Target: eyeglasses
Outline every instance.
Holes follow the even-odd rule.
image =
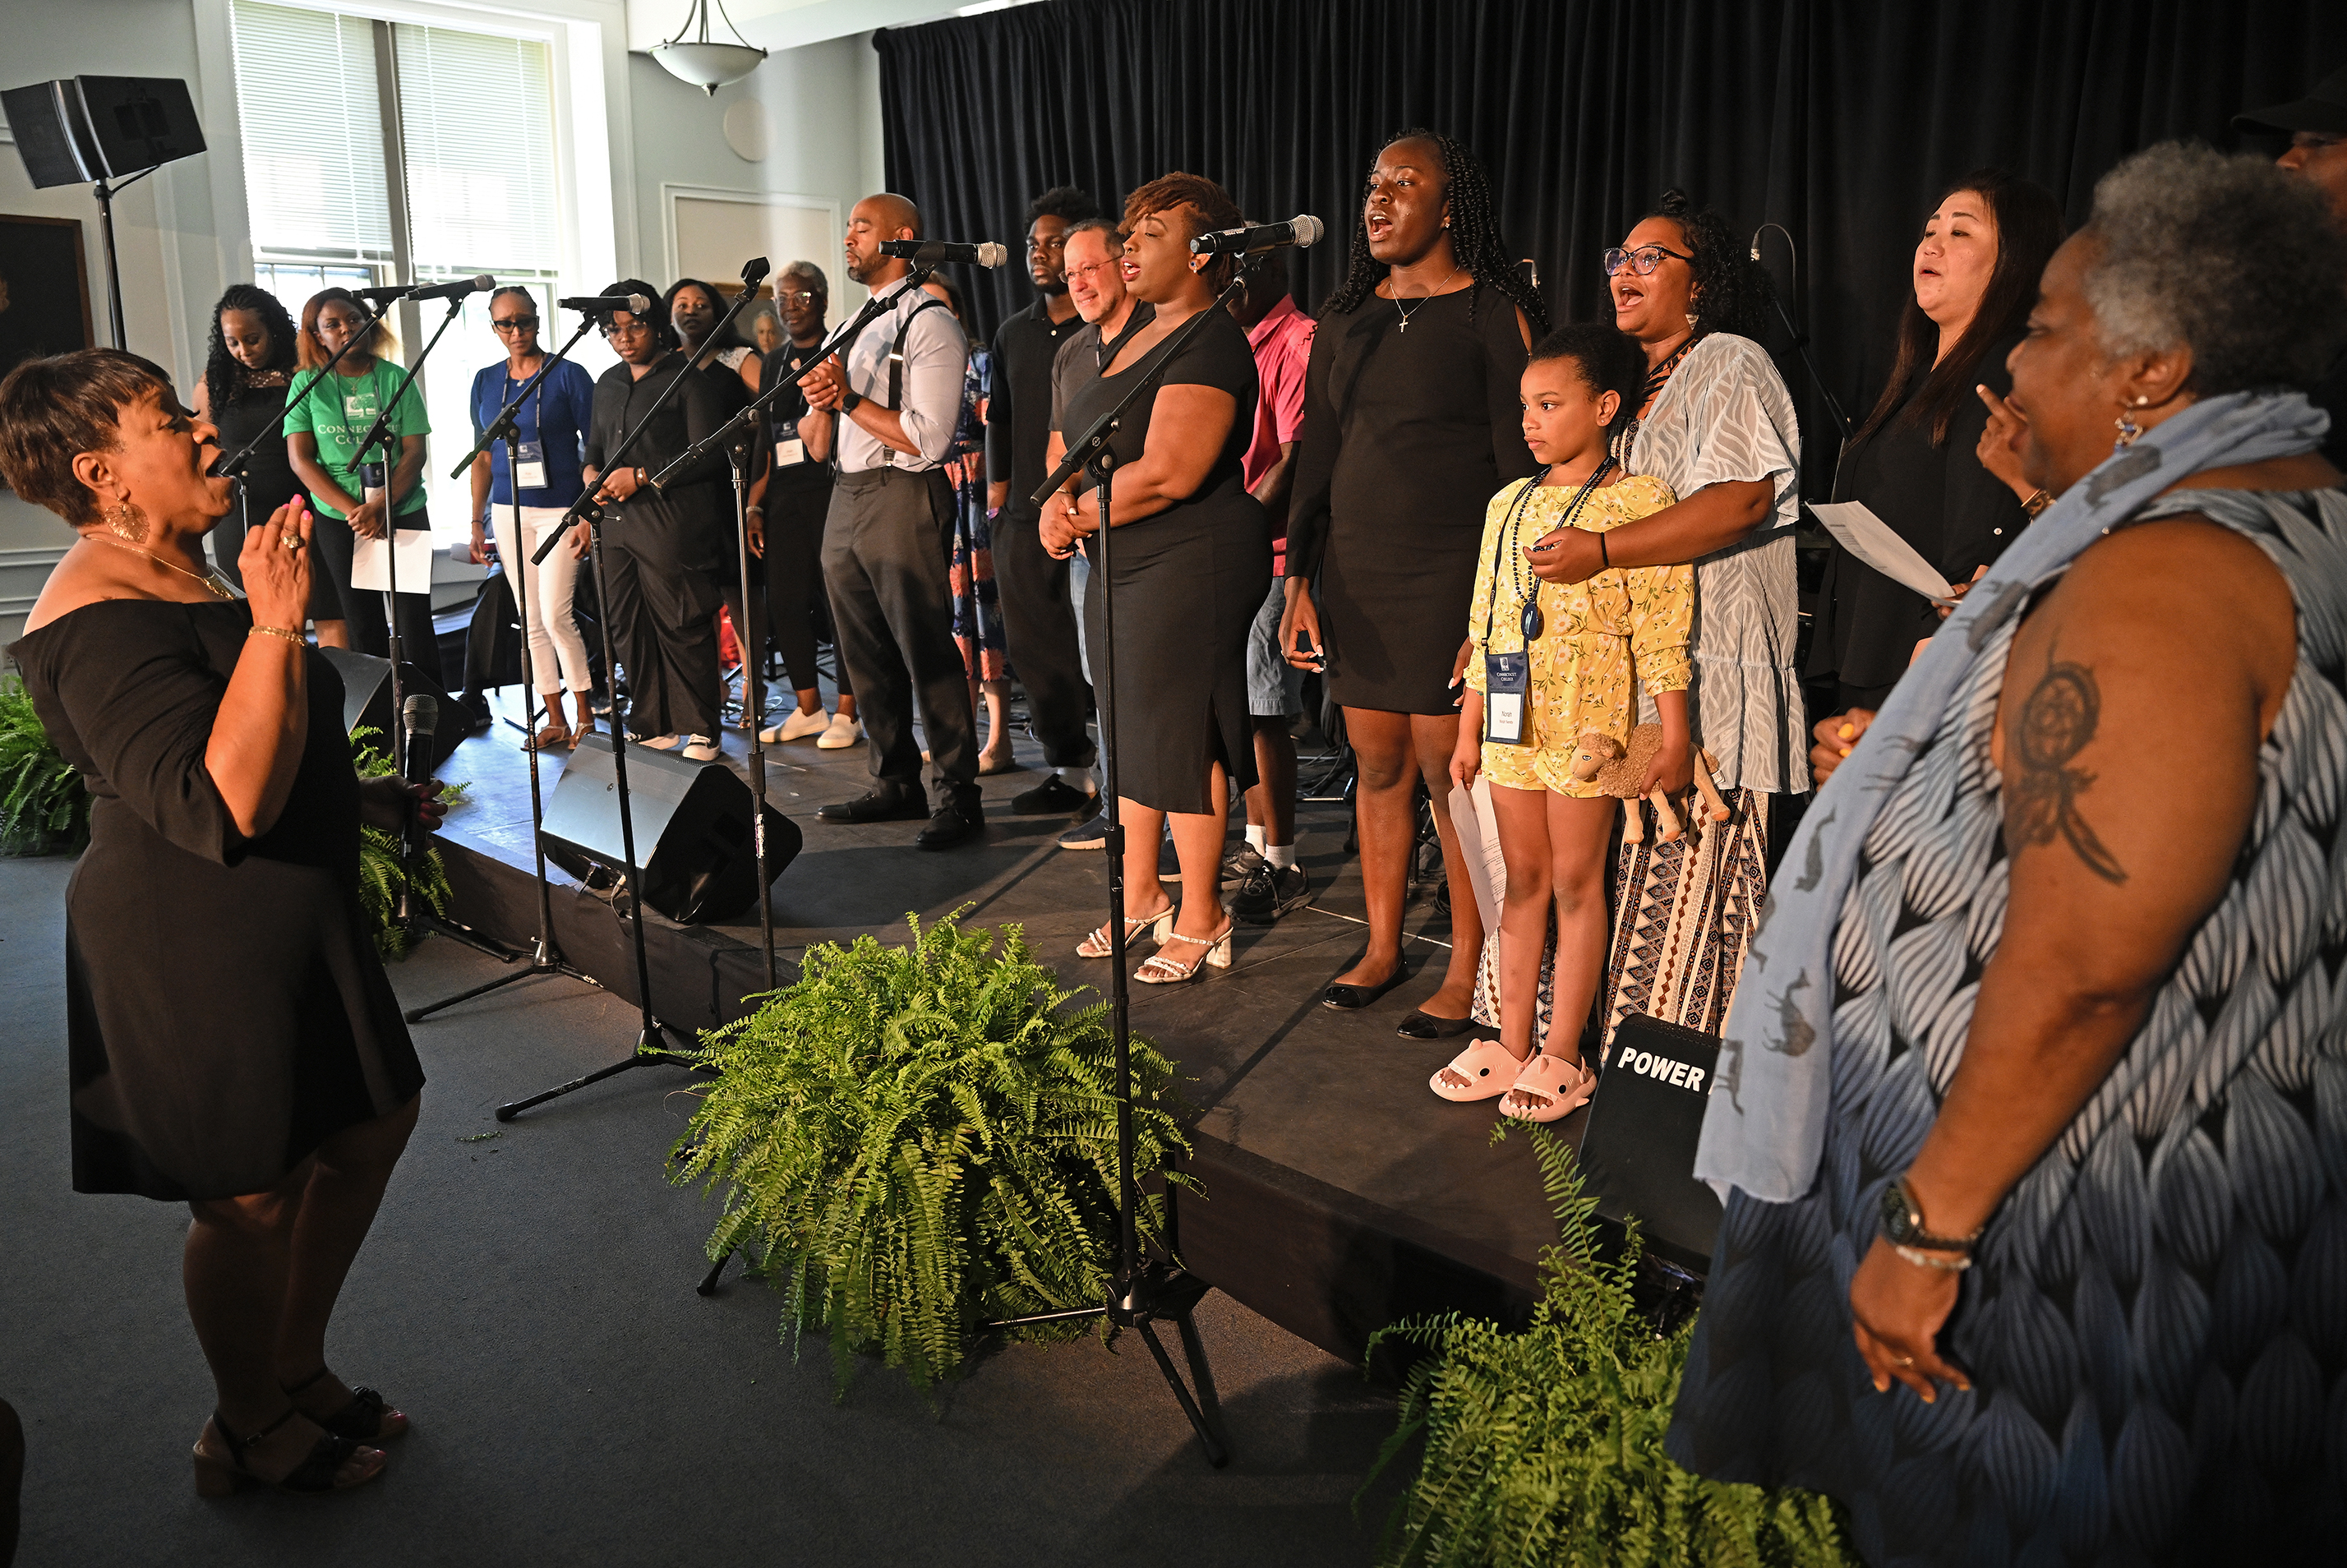
[[[1066,270],[1066,276],[1071,280],[1079,277],[1091,279],[1094,274],[1116,270],[1119,266],[1121,259],[1113,258],[1107,261],[1081,267],[1071,267]]]
[[[640,319],[625,322],[610,321],[603,324],[602,333],[608,338],[614,338],[624,335],[631,336],[648,333],[653,330],[650,323]]]
[[[1625,251],[1618,247],[1606,250],[1601,261],[1605,276],[1614,276],[1627,266],[1642,276],[1651,274],[1665,256],[1691,262],[1693,258],[1658,244],[1650,244],[1633,251]]]
[[[492,319],[491,324],[494,329],[501,332],[536,329],[541,320],[537,314],[524,314],[503,319]]]
[[[803,307],[814,305],[818,297],[814,292],[809,291],[781,292],[776,294],[777,302],[783,304],[795,304]]]

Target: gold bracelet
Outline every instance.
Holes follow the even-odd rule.
[[[263,634],[282,639],[298,646],[306,646],[306,640],[300,631],[256,624],[250,628],[249,636]]]

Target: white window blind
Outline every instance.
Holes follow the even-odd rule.
[[[252,241],[257,251],[359,260],[388,258],[393,247],[373,25],[364,18],[235,0],[232,19],[238,97]]]
[[[440,27],[397,24],[394,33],[413,251],[418,269],[444,274],[551,272],[559,261],[556,208],[550,47],[542,41],[482,35]]]

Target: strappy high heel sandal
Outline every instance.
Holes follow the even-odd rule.
[[[226,1498],[246,1485],[268,1486],[292,1494],[316,1495],[353,1489],[380,1477],[386,1463],[382,1452],[342,1436],[322,1435],[307,1456],[282,1478],[272,1482],[250,1471],[245,1460],[251,1448],[302,1413],[290,1405],[285,1413],[248,1437],[238,1437],[216,1411],[192,1450],[195,1486],[200,1497]],[[340,1472],[354,1455],[363,1451],[374,1454],[374,1462],[354,1479],[341,1480]],[[223,1453],[208,1446],[209,1440],[216,1433]]]
[[[1124,921],[1126,945],[1128,949],[1143,932],[1153,938],[1163,942],[1170,931],[1177,915],[1177,907],[1170,904],[1164,910],[1147,917],[1127,917]],[[1105,958],[1112,956],[1107,922],[1088,935],[1076,948],[1077,956],[1086,958]]]
[[[1150,984],[1170,984],[1186,982],[1199,976],[1203,968],[1227,968],[1231,962],[1234,923],[1227,916],[1221,931],[1210,938],[1196,938],[1172,930],[1162,939],[1165,942],[1188,944],[1204,950],[1185,967],[1172,958],[1163,947],[1134,972],[1134,979]]]
[[[380,1392],[370,1387],[356,1387],[349,1402],[330,1416],[313,1416],[310,1418],[332,1434],[368,1445],[376,1445],[406,1434],[410,1422],[405,1413],[393,1407]],[[288,1396],[295,1398],[330,1375],[330,1368],[322,1365],[316,1371],[294,1384],[282,1387]]]

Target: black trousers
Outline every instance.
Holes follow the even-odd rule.
[[[648,515],[606,522],[604,539],[604,611],[612,618],[613,643],[627,674],[630,733],[649,737],[670,733],[716,736],[720,733],[720,673],[715,615],[723,600],[723,579],[714,570],[689,566],[712,553],[698,526]]]
[[[933,759],[931,801],[939,807],[952,803],[956,789],[975,785],[978,757],[966,671],[952,630],[948,571],[954,507],[952,487],[939,470],[912,473],[886,469],[841,476],[834,491],[824,538],[823,560],[843,671],[850,674],[867,739],[870,770],[883,790],[917,796],[921,787],[921,749],[912,727],[916,702]]]
[[[1095,746],[1086,725],[1092,695],[1084,670],[1070,590],[1070,562],[1053,559],[1040,542],[1038,516],[1014,507],[1007,507],[992,520],[991,538],[996,585],[1010,659],[1026,690],[1032,729],[1051,767],[1088,767],[1095,761]]]
[[[790,688],[797,692],[818,687],[817,642],[836,640],[825,579],[822,549],[833,487],[827,477],[821,483],[786,482],[778,477],[770,480],[765,499],[765,571],[769,634],[785,663]],[[853,694],[853,682],[843,660],[838,671],[837,690],[842,696]]]

